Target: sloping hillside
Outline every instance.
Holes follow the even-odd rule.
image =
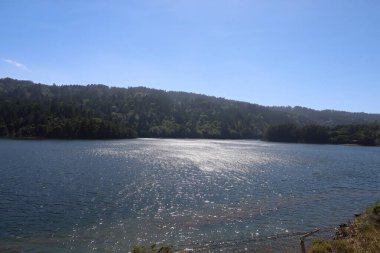
[[[313,124],[333,125],[357,123],[366,123],[380,120],[380,114],[353,113],[333,111],[317,111],[305,108],[269,107],[198,94],[181,92],[170,92],[142,87],[119,88],[102,85],[62,85],[64,86],[36,84],[30,81],[21,81],[8,78],[0,79],[0,136],[13,137],[81,138],[122,138],[145,137],[226,138],[261,138],[268,126],[286,123],[292,123],[300,125]]]

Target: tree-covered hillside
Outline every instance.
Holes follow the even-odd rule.
[[[311,113],[300,113],[294,108],[265,107],[259,105],[190,93],[180,92],[169,92],[141,87],[122,88],[110,87],[103,85],[65,85],[61,86],[37,84],[29,81],[21,81],[8,78],[0,79],[0,136],[7,137],[83,138],[91,139],[98,138],[168,137],[203,138],[261,138],[268,126],[286,123],[291,123],[299,125],[314,124],[330,125],[373,122],[380,121],[380,114],[357,114],[342,112],[328,111],[328,121],[324,115],[325,111],[320,112],[308,109]]]
[[[327,126],[317,125],[311,124],[313,125],[298,126],[294,124],[288,123],[287,124],[273,125],[268,127],[263,137],[265,140],[270,141],[298,143],[308,143],[331,144],[350,144],[370,146],[380,145],[380,123],[357,124],[341,125],[331,127]]]
[[[341,111],[331,110],[324,110],[320,111],[298,106],[294,107],[288,107],[272,107],[272,109],[288,113],[293,115],[294,119],[297,119],[298,122],[304,122],[309,123],[310,119],[316,123],[327,126],[343,125],[354,124],[365,124],[379,121],[379,114],[354,113]]]

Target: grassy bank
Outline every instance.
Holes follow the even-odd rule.
[[[315,240],[307,253],[380,253],[380,201],[369,208],[362,214],[356,216],[353,223],[340,225],[333,240]]]
[[[320,239],[314,240],[307,252],[310,253],[380,253],[380,202],[378,202],[361,214],[356,214],[353,223],[341,224],[336,230],[335,237],[329,240]],[[152,245],[137,245],[132,248],[131,253],[184,253],[191,252],[193,251],[188,249],[176,251],[170,246],[159,246],[154,244]]]

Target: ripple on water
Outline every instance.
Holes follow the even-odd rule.
[[[380,175],[380,149],[320,145],[277,144],[253,141],[167,140],[143,139],[144,140],[79,142],[35,141],[0,141],[2,172],[4,176],[0,178],[0,242],[8,247],[59,252],[123,252],[133,244],[154,242],[171,243],[184,247],[196,247],[200,250],[223,249],[227,252],[232,251],[259,249],[280,249],[297,244],[297,240],[286,238],[270,241],[268,237],[310,230],[316,227],[334,225],[342,222],[371,202],[380,199],[379,183]],[[232,245],[239,240],[245,240],[245,244]],[[22,153],[22,158],[16,155]]]

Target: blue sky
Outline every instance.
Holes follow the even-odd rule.
[[[251,0],[147,0],[103,1],[67,0],[63,1],[47,0],[0,0],[0,77],[9,77],[50,84],[80,84],[99,83],[115,86],[145,86],[159,89],[189,91],[267,105],[299,105],[316,109],[331,109],[380,113],[380,1],[368,0],[272,0],[259,1]]]

